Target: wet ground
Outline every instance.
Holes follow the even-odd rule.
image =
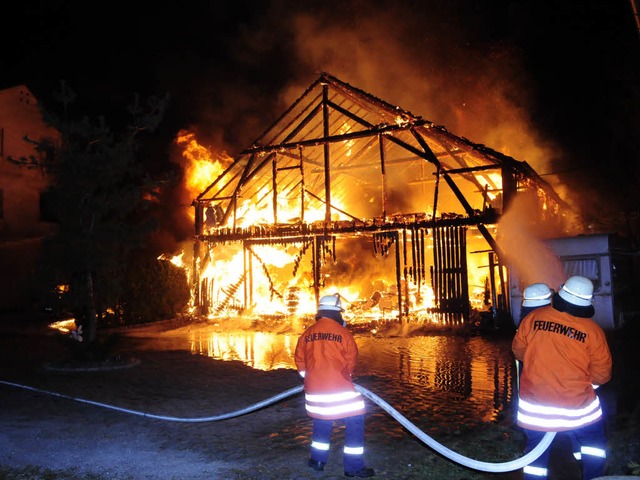
[[[507,336],[456,335],[440,334],[417,336],[358,334],[359,363],[355,373],[356,380],[364,379],[373,384],[374,392],[425,428],[432,431],[440,429],[451,431],[480,423],[500,420],[508,411],[514,392],[515,365],[510,349],[511,339]],[[175,348],[221,360],[238,360],[253,368],[264,370],[283,368],[296,369],[292,354],[299,334],[244,331],[227,331],[199,325],[169,331],[152,340],[145,339],[150,348]]]
[[[299,395],[252,415],[220,423],[188,426],[153,422],[41,395],[0,386],[3,408],[0,418],[0,466],[34,464],[49,468],[72,468],[88,456],[99,471],[112,471],[102,478],[185,478],[180,472],[191,478],[265,479],[278,478],[342,478],[338,451],[331,456],[337,460],[322,476],[311,476],[303,464],[307,454],[310,425]],[[0,349],[0,379],[14,379],[49,390],[131,408],[189,417],[229,411],[300,384],[293,369],[267,367],[285,362],[293,346],[291,336],[260,333],[216,333],[202,325],[160,325],[128,330],[114,349],[135,354],[141,364],[116,372],[54,374],[39,367],[62,353],[62,344],[50,337],[36,345],[31,335],[2,335]],[[519,457],[523,439],[513,427],[510,405],[513,395],[513,365],[508,352],[509,338],[439,335],[424,337],[376,337],[364,335],[357,338],[362,356],[356,382],[379,395],[433,438],[471,458],[500,461]],[[483,474],[456,465],[434,453],[373,403],[367,417],[368,455],[380,478],[397,479],[472,479],[481,478],[520,479],[519,473]],[[627,347],[633,338],[627,335],[612,339],[617,367],[612,384],[600,392],[608,412],[612,441],[610,473],[624,473],[626,463],[638,459],[637,376],[629,376],[629,367],[637,367],[637,353]],[[575,464],[562,456],[549,480],[577,480],[580,474]],[[43,450],[19,449],[21,442],[33,442],[34,431]],[[175,469],[176,476],[159,475],[157,462]],[[562,455],[562,438],[553,447]],[[110,439],[127,447],[114,449]],[[336,449],[342,431],[336,430]]]

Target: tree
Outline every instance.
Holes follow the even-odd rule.
[[[47,194],[49,212],[58,223],[58,232],[45,241],[41,266],[41,278],[49,288],[63,284],[68,285],[65,301],[75,316],[77,325],[82,325],[86,349],[96,341],[98,320],[116,307],[122,293],[126,263],[131,253],[140,249],[155,225],[149,209],[160,183],[148,177],[142,169],[137,157],[140,134],[153,132],[163,117],[169,97],[151,98],[143,105],[137,95],[127,110],[131,121],[118,133],[112,132],[101,115],[93,121],[86,117],[77,120],[72,117],[70,110],[77,95],[62,81],[61,88],[54,96],[61,106],[59,114],[49,110],[43,110],[44,120],[61,134],[57,142],[49,140],[37,141],[26,139],[35,145],[38,157],[23,158],[11,161],[33,168],[42,168],[52,179],[52,185]]]
[[[126,284],[127,288],[123,291],[118,303],[122,308],[122,315],[120,320],[128,324],[143,323],[151,319],[165,319],[174,317],[177,312],[183,311],[190,301],[191,293],[187,276],[184,269],[176,266],[169,260],[160,260],[155,258],[139,256],[134,254],[127,264]]]

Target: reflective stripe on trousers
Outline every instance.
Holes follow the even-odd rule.
[[[560,435],[565,435],[571,443],[572,455],[582,463],[583,480],[593,479],[604,475],[606,459],[606,440],[604,432],[604,422],[601,420],[591,425],[570,431],[560,432]],[[553,447],[551,445],[541,456],[523,469],[524,480],[540,480],[548,477],[549,450]],[[527,442],[525,453],[529,453],[539,442],[546,432],[524,429],[527,436]]]
[[[311,448],[311,458],[316,461],[327,463],[329,458],[331,437],[334,422],[344,422],[345,428],[345,443],[343,447],[343,463],[345,471],[357,471],[364,467],[364,414],[337,420],[325,420],[313,418],[313,432]]]
[[[536,467],[531,465],[527,465],[522,469],[526,479],[531,478],[547,478],[548,474],[547,468]]]

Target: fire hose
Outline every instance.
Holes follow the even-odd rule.
[[[481,461],[469,458],[455,452],[439,443],[423,432],[385,401],[367,389],[356,384],[356,390],[383,409],[410,432],[428,446],[452,461],[472,469],[487,472],[505,472],[517,470],[529,464],[540,456],[551,444],[556,434],[555,432],[547,432],[535,448],[523,456],[515,460],[499,463]],[[0,380],[1,384],[33,391],[126,413],[153,419],[176,422],[195,423],[218,421],[232,418],[250,413],[286,398],[302,392],[304,388],[302,385],[286,390],[281,393],[239,410],[214,416],[189,418],[158,415],[133,410],[44,390],[11,382]]]

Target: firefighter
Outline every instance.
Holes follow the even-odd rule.
[[[550,305],[552,300],[552,291],[548,285],[544,283],[533,283],[526,287],[523,292],[523,299],[520,317],[520,322],[529,313],[535,309],[542,306]]]
[[[544,283],[533,283],[526,287],[523,292],[523,298],[518,326],[524,318],[524,317],[536,309],[545,306],[550,305],[552,301],[552,291],[548,285]],[[516,359],[518,388],[519,388],[522,365],[520,361]]]
[[[329,457],[330,443],[334,422],[338,420],[345,423],[345,441],[343,449],[343,463],[345,477],[374,477],[375,471],[364,464],[364,423],[365,405],[363,397],[356,389],[351,378],[357,363],[358,351],[354,337],[347,328],[342,316],[342,304],[339,294],[320,297],[315,322],[298,339],[295,351],[295,361],[297,369],[304,380],[305,404],[307,415],[312,418],[313,426],[311,450],[307,465],[317,471],[323,471]]]
[[[523,319],[513,339],[512,348],[514,355],[524,365],[520,381],[517,422],[527,436],[526,452],[531,451],[540,441],[546,432],[563,432],[571,442],[574,456],[581,461],[583,480],[592,479],[603,475],[606,461],[606,443],[602,407],[594,389],[611,380],[612,360],[605,333],[598,324],[591,319],[595,312],[592,302],[593,294],[593,283],[586,277],[572,276],[563,284],[558,292],[552,295],[552,305],[536,308]],[[541,456],[523,469],[524,480],[542,480],[548,477],[549,447]]]

